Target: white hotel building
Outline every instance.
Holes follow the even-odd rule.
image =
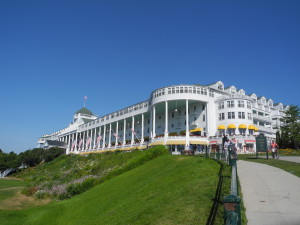
[[[84,154],[95,152],[118,150],[144,149],[154,145],[168,145],[174,154],[178,154],[183,150],[193,150],[202,151],[208,147],[213,151],[217,144],[222,144],[222,138],[224,134],[229,138],[235,138],[239,152],[255,152],[255,136],[259,133],[265,134],[269,141],[275,138],[275,134],[280,124],[280,120],[283,116],[288,106],[284,107],[282,103],[274,104],[273,100],[262,97],[258,97],[254,94],[246,95],[245,91],[232,86],[225,88],[223,82],[219,81],[209,85],[177,85],[160,88],[152,92],[149,99],[101,117],[97,117],[90,111],[84,107],[75,113],[73,120],[67,127],[51,134],[42,136],[38,141],[38,147],[46,148],[57,145],[63,146],[67,149],[67,153]]]

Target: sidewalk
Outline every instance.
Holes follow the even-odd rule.
[[[237,166],[238,174],[241,186],[246,214],[248,221],[248,225],[300,225],[300,178],[293,175],[280,169],[263,164],[239,160]]]

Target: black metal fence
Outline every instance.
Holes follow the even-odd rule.
[[[214,152],[214,153],[207,151],[206,153],[206,157],[212,158],[219,161],[223,161],[229,165],[231,166],[231,186],[229,195],[224,196],[222,202],[224,206],[224,224],[227,225],[240,225],[242,224],[241,217],[241,200],[239,196],[238,184],[237,167],[236,160],[237,162],[237,156],[233,146],[231,145],[226,149],[222,148],[221,152]],[[222,184],[219,183],[217,193]]]

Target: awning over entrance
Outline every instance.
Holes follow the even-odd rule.
[[[248,128],[250,130],[255,130],[255,126],[253,125],[249,125]]]
[[[198,132],[202,131],[202,128],[197,128],[190,130],[190,132]]]
[[[236,129],[236,126],[233,124],[229,124],[227,128],[230,129]]]
[[[247,126],[244,124],[240,124],[238,128],[241,129],[247,129]]]
[[[219,125],[218,128],[218,130],[225,130],[227,128],[223,125]]]

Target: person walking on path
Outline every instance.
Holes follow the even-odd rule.
[[[271,143],[272,158],[274,159],[275,157],[275,153],[277,153],[278,155],[277,150],[279,147],[275,141],[273,140]]]

